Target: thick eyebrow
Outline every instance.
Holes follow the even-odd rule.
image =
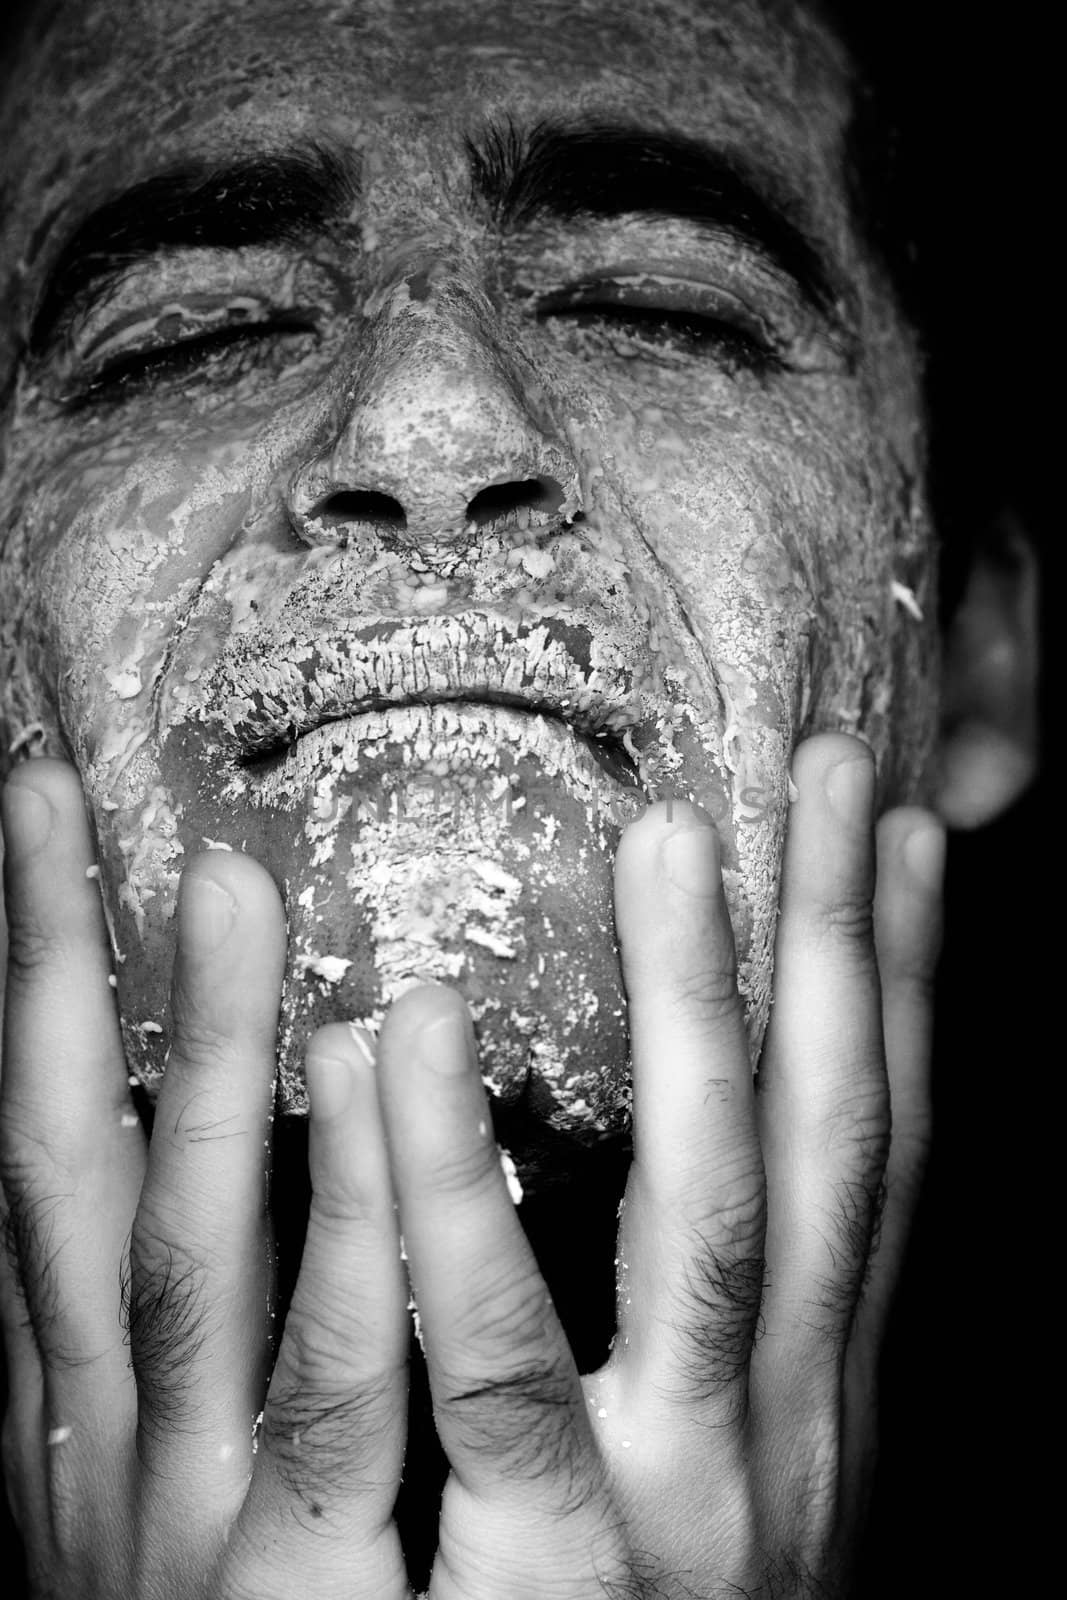
[[[829,313],[846,293],[828,249],[816,242],[799,196],[786,192],[779,177],[741,162],[737,156],[680,134],[587,119],[566,123],[544,120],[523,131],[508,118],[485,124],[466,139],[475,198],[487,205],[503,227],[517,228],[545,216],[567,220],[583,215],[608,218],[630,214],[679,219],[730,233],[759,250],[788,274],[816,308]]]
[[[487,124],[466,139],[474,197],[489,208],[503,228],[518,228],[544,215],[567,220],[583,215],[614,217],[634,213],[685,220],[735,234],[774,261],[818,309],[828,313],[843,297],[844,287],[829,255],[800,219],[801,203],[767,173],[742,166],[735,157],[681,135],[586,119],[574,122],[540,121],[523,131],[507,118]],[[201,162],[158,173],[111,199],[84,219],[60,252],[39,299],[28,342],[32,352],[40,352],[74,298],[137,263],[172,248],[237,248],[301,238],[350,211],[359,193],[358,177],[351,164],[330,148],[310,143],[307,148],[229,162]]]
[[[191,164],[158,173],[112,198],[82,221],[60,252],[40,296],[30,332],[30,350],[41,351],[66,308],[89,288],[164,250],[183,247],[232,249],[302,238],[349,211],[359,192],[357,172],[334,151],[313,143],[304,149],[250,158],[227,164],[218,162]]]

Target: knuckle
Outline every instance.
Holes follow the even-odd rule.
[[[372,1477],[372,1466],[392,1413],[393,1376],[390,1372],[367,1377],[349,1387],[339,1388],[336,1370],[325,1371],[319,1358],[324,1352],[305,1349],[279,1383],[272,1383],[262,1422],[261,1445],[287,1491],[299,1495],[314,1493],[319,1500],[350,1494],[354,1488],[370,1492],[386,1486],[385,1480]]]
[[[309,1232],[321,1233],[323,1239],[343,1244],[350,1238],[353,1228],[368,1226],[380,1228],[389,1221],[392,1207],[386,1208],[379,1190],[360,1181],[359,1174],[336,1175],[331,1172],[317,1179],[311,1200]]]
[[[65,1353],[58,1343],[57,1331],[61,1323],[62,1298],[58,1278],[58,1263],[67,1242],[58,1227],[58,1212],[62,1197],[42,1195],[16,1186],[8,1188],[3,1243],[7,1268],[26,1307],[34,1333],[41,1348],[60,1365],[64,1364]]]
[[[515,1365],[488,1378],[483,1374],[467,1381],[455,1380],[440,1403],[463,1450],[505,1465],[508,1475],[529,1480],[550,1479],[561,1510],[573,1511],[588,1503],[594,1487],[584,1453],[584,1438],[576,1424],[576,1399],[570,1375],[551,1363],[535,1361]]]
[[[766,1191],[762,1170],[753,1174],[746,1168],[743,1176],[731,1183],[727,1177],[727,1187],[731,1197],[728,1202],[718,1204],[704,1229],[705,1238],[712,1232],[722,1247],[735,1256],[760,1257],[763,1248],[766,1216]]]
[[[66,941],[62,930],[49,928],[25,917],[15,917],[8,924],[8,985],[27,987],[39,982],[44,975],[63,968],[66,958]]]
[[[879,951],[879,967],[885,992],[895,991],[923,1005],[931,1004],[935,996],[937,968],[937,952],[924,950],[918,946],[900,948],[894,947],[887,953]]]
[[[0,1132],[0,1178],[9,1204],[14,1208],[31,1204],[34,1195],[46,1188],[54,1189],[58,1181],[69,1187],[73,1186],[74,1174],[66,1170],[53,1139],[43,1136],[30,1118],[20,1114],[8,1095],[5,1100],[4,1115]]]
[[[679,1216],[689,1219],[692,1253],[705,1250],[712,1244],[733,1254],[759,1255],[763,1248],[766,1222],[766,1183],[761,1160],[740,1155],[732,1161],[727,1157],[686,1174],[681,1183],[662,1199],[665,1225],[671,1226]]]
[[[446,1199],[482,1192],[498,1179],[499,1166],[495,1144],[489,1139],[473,1144],[461,1144],[442,1152],[435,1153],[434,1157],[426,1162],[423,1173],[423,1181],[440,1197]]]
[[[502,1273],[484,1274],[474,1281],[467,1296],[459,1328],[459,1337],[466,1348],[490,1357],[500,1352],[545,1350],[550,1340],[555,1310],[546,1286],[538,1273]]]
[[[819,905],[815,912],[816,929],[820,941],[836,947],[843,947],[867,955],[873,960],[874,942],[874,924],[873,901],[869,893],[841,893]]]
[[[932,1128],[929,1119],[910,1119],[905,1127],[893,1122],[890,1145],[893,1173],[894,1195],[898,1192],[905,1196],[909,1209],[916,1199],[929,1162],[932,1148]]]
[[[842,1097],[832,1105],[825,1119],[825,1139],[828,1150],[839,1158],[844,1157],[850,1170],[880,1174],[884,1168],[888,1154],[891,1134],[891,1117],[888,1084],[880,1079],[866,1090]]]
[[[195,1012],[183,1007],[180,1012],[176,1012],[172,1043],[168,1061],[195,1072],[205,1069],[217,1069],[232,1065],[239,1053],[239,1041],[232,1031],[204,1016],[203,1011]]]
[[[458,1358],[447,1363],[448,1376],[435,1385],[435,1402],[461,1449],[501,1465],[509,1475],[526,1480],[545,1479],[559,1511],[566,1514],[587,1504],[595,1489],[589,1463],[580,1390],[572,1367],[555,1336],[554,1312],[548,1291],[538,1275],[486,1278],[474,1286],[464,1326],[456,1331]]]
[[[123,1314],[130,1342],[133,1371],[143,1411],[156,1418],[170,1418],[191,1395],[193,1363],[210,1329],[210,1312],[207,1300],[207,1273],[204,1264],[154,1229],[142,1215],[138,1216],[131,1236],[129,1266],[122,1283]]]
[[[880,1224],[886,1198],[886,1186],[880,1178],[872,1177],[865,1181],[843,1180],[835,1184],[832,1199],[825,1211],[820,1231],[830,1268],[815,1275],[810,1302],[814,1322],[826,1339],[825,1355],[828,1365],[832,1368],[845,1347],[866,1275],[878,1249]]]
[[[762,1254],[741,1253],[727,1249],[715,1249],[703,1242],[686,1274],[680,1311],[683,1340],[683,1400],[695,1392],[702,1398],[711,1398],[744,1377],[759,1333],[765,1278],[765,1261]]]
[[[33,1444],[28,1441],[13,1406],[9,1404],[5,1412],[0,1430],[0,1459],[10,1512],[16,1528],[25,1539],[32,1526],[31,1522],[28,1462],[32,1460]]]
[[[683,1018],[704,1031],[712,1031],[726,1022],[733,1022],[741,1013],[734,966],[692,968],[682,967],[673,971],[664,992],[667,1003]]]
[[[277,1377],[283,1391],[326,1393],[337,1390],[351,1382],[363,1382],[362,1374],[357,1378],[354,1373],[353,1352],[359,1336],[358,1323],[355,1327],[344,1303],[331,1307],[318,1298],[313,1305],[299,1291],[287,1319]]]

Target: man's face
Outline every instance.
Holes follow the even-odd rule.
[[[766,1022],[791,749],[814,727],[861,732],[876,749],[886,798],[915,793],[929,745],[934,609],[914,352],[851,208],[844,171],[849,69],[833,41],[803,17],[740,2],[493,0],[211,5],[105,0],[65,8],[11,104],[7,149],[13,213],[3,265],[21,333],[39,323],[6,414],[0,626],[6,743],[38,737],[78,762],[97,832],[131,1067],[150,1082],[163,1070],[175,892],[184,860],[208,843],[252,852],[272,869],[284,893],[291,931],[281,1037],[282,1105],[303,1108],[300,1055],[309,1026],[332,1015],[373,1021],[412,978],[455,983],[473,1006],[487,1075],[502,1097],[582,1138],[626,1123],[625,1008],[613,939],[610,866],[620,827],[646,794],[696,797],[719,821],[754,1051]]]

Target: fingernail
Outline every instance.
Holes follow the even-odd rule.
[[[441,1076],[457,1077],[470,1070],[474,1060],[473,1030],[467,1016],[458,1012],[448,1012],[426,1027],[421,1033],[418,1047],[421,1060]]]
[[[852,826],[866,824],[869,820],[872,807],[874,786],[874,768],[871,759],[852,755],[829,768],[824,777],[824,789],[830,807],[839,820]]]
[[[939,821],[931,816],[918,822],[904,841],[903,852],[907,868],[920,887],[929,892],[938,891],[943,875],[946,850],[946,838],[945,829]]]
[[[29,854],[41,848],[50,838],[54,822],[54,811],[47,798],[24,783],[11,783],[5,789],[4,812],[4,831],[9,846],[14,853]]]
[[[721,872],[717,833],[713,826],[689,825],[679,827],[666,836],[661,847],[661,859],[666,876],[675,886],[689,894],[708,896],[717,893],[721,883]]]
[[[208,953],[219,949],[232,930],[238,906],[232,895],[212,878],[201,873],[182,877],[179,898],[181,932],[184,938],[192,942],[199,953]]]
[[[310,1050],[306,1060],[306,1072],[312,1115],[320,1119],[334,1119],[346,1110],[352,1099],[353,1085],[353,1076],[350,1064],[337,1056],[317,1054],[314,1050]]]

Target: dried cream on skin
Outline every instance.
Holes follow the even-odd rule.
[[[579,1136],[624,1128],[628,1114],[626,1019],[611,914],[611,863],[620,828],[646,796],[698,798],[718,819],[754,1058],[767,1022],[790,754],[801,735],[822,727],[863,734],[875,747],[886,801],[915,795],[931,738],[935,651],[932,543],[923,490],[916,354],[849,212],[842,171],[847,66],[813,25],[750,5],[485,3],[370,9],[252,4],[220,18],[210,6],[111,5],[123,27],[82,39],[87,82],[50,82],[48,64],[27,72],[10,114],[20,179],[5,262],[18,326],[63,225],[33,255],[36,222],[197,156],[214,162],[316,140],[362,166],[362,193],[334,223],[282,243],[166,251],[67,308],[51,341],[19,369],[5,416],[0,652],[5,745],[39,721],[49,750],[74,753],[97,828],[130,1066],[151,1086],[165,1064],[176,886],[185,861],[208,845],[250,850],[272,870],[285,898],[291,938],[279,1040],[281,1106],[304,1110],[301,1058],[309,1028],[338,1015],[374,1026],[405,985],[429,977],[456,985],[472,1005],[488,1084]],[[508,230],[473,197],[465,137],[507,116],[518,129],[549,117],[672,129],[764,166],[808,211],[840,292],[816,305],[772,254],[729,230],[639,215],[530,215]],[[290,323],[111,394],[85,395],[102,362],[283,313]],[[550,484],[541,502],[495,520],[467,514],[489,485]],[[62,87],[67,162],[45,171],[41,128]],[[345,518],[334,495],[387,495],[405,521]],[[655,305],[687,308],[710,331],[694,342],[646,319]],[[588,312],[591,281],[643,310],[639,324]],[[52,25],[78,34],[77,7]]]

